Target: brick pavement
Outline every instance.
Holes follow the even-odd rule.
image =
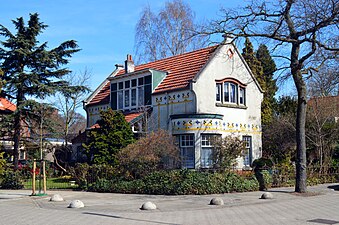
[[[166,225],[175,224],[246,224],[267,224],[271,225],[278,224],[339,224],[339,192],[328,188],[328,184],[308,188],[310,192],[315,194],[307,197],[297,195],[293,193],[293,188],[283,188],[269,190],[274,194],[274,199],[270,200],[259,199],[262,192],[234,193],[219,195],[189,196],[163,196],[133,195],[63,191],[52,191],[47,194],[60,193],[64,198],[65,202],[49,202],[49,197],[28,197],[30,191],[10,191],[0,190],[0,225],[25,224],[29,225],[56,224],[71,225],[88,224],[93,225],[100,224],[162,224]],[[138,208],[146,201],[152,201],[157,205],[158,209],[154,211],[143,211]],[[86,208],[78,209],[66,208],[70,201],[78,199],[84,202]],[[211,198],[216,196],[220,197],[225,201],[225,206],[212,206],[208,205]]]

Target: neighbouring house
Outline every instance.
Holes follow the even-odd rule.
[[[312,97],[308,102],[308,110],[313,113],[316,115],[314,116],[322,117],[322,119],[325,119],[332,120],[335,122],[339,122],[339,92],[337,96],[328,96]]]
[[[246,147],[242,157],[237,158],[237,169],[249,168],[253,160],[260,157],[262,153],[261,126],[261,104],[263,97],[263,92],[242,56],[234,44],[225,43],[140,65],[134,65],[131,55],[127,55],[125,65],[116,65],[116,69],[111,73],[87,99],[84,103],[84,108],[87,113],[87,128],[93,127],[100,118],[99,112],[110,107],[114,110],[121,110],[125,115],[126,119],[132,126],[134,132],[139,133],[163,129],[168,131],[177,138],[182,158],[182,168],[208,168],[212,166],[211,155],[212,151],[211,138],[215,135],[223,136],[230,135],[238,137],[245,141]]]
[[[14,144],[12,138],[12,134],[8,133],[11,131],[3,130],[2,131],[0,143],[1,147],[1,150],[5,152],[7,156],[12,156],[13,154]],[[16,109],[16,105],[7,99],[2,97],[0,97],[0,122],[4,122],[6,116],[7,116],[14,113]],[[21,147],[20,145],[19,154],[19,161],[25,161],[27,158],[27,153],[22,145]],[[27,137],[28,135],[29,137],[29,132],[24,125],[23,130],[23,136]],[[24,120],[22,123],[24,124]]]

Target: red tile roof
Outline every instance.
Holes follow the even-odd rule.
[[[8,100],[4,98],[0,98],[0,111],[7,111],[7,112],[9,111],[14,112],[16,109],[16,105],[11,102]]]
[[[94,97],[90,102],[88,105],[105,104],[109,104],[110,100],[110,82],[108,82]]]
[[[125,117],[126,121],[130,123],[131,122],[137,118],[138,117],[142,115],[144,113],[142,112],[137,112],[133,113],[125,114]]]
[[[129,123],[136,119],[144,113],[142,112],[134,112],[130,113],[124,114],[125,116],[125,120]],[[101,126],[97,123],[93,125],[89,128],[92,129],[101,128],[99,127]]]
[[[154,93],[159,93],[167,91],[171,91],[177,89],[188,88],[189,83],[202,68],[206,63],[213,53],[218,46],[213,46],[186,53],[159,60],[136,66],[135,67],[135,72],[140,71],[146,69],[152,69],[169,72],[168,74],[155,90]],[[109,83],[104,86],[94,98],[90,101],[89,105],[96,104],[109,104],[109,91],[110,87]],[[125,70],[120,70],[116,76],[120,76],[125,74]]]

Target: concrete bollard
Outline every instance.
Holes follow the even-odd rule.
[[[142,205],[140,209],[145,210],[155,210],[157,208],[155,204],[151,202],[147,201],[149,202],[146,202]]]

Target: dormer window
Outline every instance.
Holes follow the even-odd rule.
[[[231,78],[227,78],[225,79],[216,81],[216,102],[220,104],[239,105],[245,105],[246,101],[246,96],[245,91],[246,85],[243,84],[239,81],[235,79]]]
[[[151,86],[152,80],[151,75],[143,77],[127,80],[114,83],[112,80],[111,87],[111,108],[114,110],[135,110],[144,106],[151,105],[151,94],[152,90]]]

